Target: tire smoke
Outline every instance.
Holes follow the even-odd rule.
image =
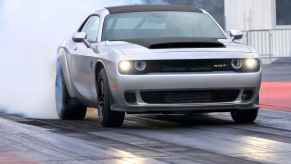
[[[55,71],[56,51],[57,47],[65,38],[69,38],[77,29],[86,16],[93,11],[106,6],[138,3],[147,3],[142,0],[106,0],[102,1],[98,0],[48,0],[44,1],[34,0],[2,0],[0,3],[0,54],[1,58],[0,63],[0,109],[8,113],[20,114],[34,118],[57,118],[54,99],[54,89]]]

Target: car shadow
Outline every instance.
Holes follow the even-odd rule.
[[[216,114],[202,114],[200,113],[188,115],[163,115],[159,114],[131,115],[127,115],[126,119],[123,126],[119,128],[106,128],[102,127],[98,121],[96,116],[87,116],[86,120],[78,121],[67,121],[52,119],[38,119],[26,118],[22,116],[18,115],[12,115],[1,113],[0,117],[8,119],[19,123],[33,126],[45,129],[52,132],[63,134],[89,133],[92,132],[110,131],[131,129],[144,130],[166,130],[194,128],[209,128],[230,126],[236,125],[230,118],[229,114],[224,114],[220,113]]]
[[[220,114],[213,114],[199,113],[195,113],[197,114],[185,115],[152,115],[144,116],[145,118],[149,118],[155,120],[165,121],[174,123],[178,124],[179,127],[186,127],[205,126],[216,126],[223,125],[221,126],[232,124],[234,123],[225,115],[224,114],[225,118],[217,117],[222,115]]]

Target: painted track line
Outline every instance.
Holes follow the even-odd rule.
[[[263,108],[267,108],[273,110],[278,110],[291,112],[291,81],[289,82],[263,82],[262,84],[262,88],[260,96],[260,106]]]

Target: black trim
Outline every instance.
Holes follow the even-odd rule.
[[[237,71],[232,68],[231,63],[232,59],[187,59],[185,60],[144,60],[145,63],[146,61],[146,66],[145,70],[141,71],[136,70],[136,69],[137,68],[133,67],[130,71],[124,72],[121,70],[118,71],[122,74],[133,75],[142,75],[155,73],[153,74],[174,73],[195,73],[200,72],[198,73],[206,72],[210,73],[215,72],[233,72]],[[136,64],[135,61],[130,61],[133,66]]]
[[[143,12],[160,11],[172,11],[189,12],[195,12],[202,13],[202,10],[196,8],[192,8],[192,6],[178,5],[130,5],[126,6],[108,7],[105,9],[109,10],[110,14],[124,13],[135,12]]]
[[[174,37],[176,38],[155,38],[149,39],[151,38],[143,39],[138,39],[122,40],[131,43],[140,45],[151,49],[176,48],[224,48],[225,46],[223,43],[219,42],[217,38],[178,38]]]
[[[89,19],[91,19],[89,18],[93,16],[97,16],[101,17],[97,14],[90,14],[90,15],[86,17],[86,18],[82,23],[80,27],[78,28],[77,32],[81,32],[84,26],[88,20]]]
[[[228,102],[232,102],[236,100],[238,98],[240,91],[239,89],[218,89],[214,90],[206,89],[204,90],[164,90],[158,91],[160,90],[154,90],[146,91],[142,90],[140,93],[143,101],[149,104],[165,104],[194,103],[213,103]]]

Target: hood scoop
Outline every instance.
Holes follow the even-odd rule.
[[[175,43],[168,43],[154,44],[149,47],[151,49],[162,49],[179,48],[222,48],[226,47],[221,43],[217,42],[211,42],[213,43],[207,42],[179,42]]]
[[[128,42],[129,42],[140,45],[146,47],[150,49],[158,49],[185,48],[225,48],[225,45],[217,40],[216,38],[167,38],[165,39],[154,39],[134,40],[128,40]]]

